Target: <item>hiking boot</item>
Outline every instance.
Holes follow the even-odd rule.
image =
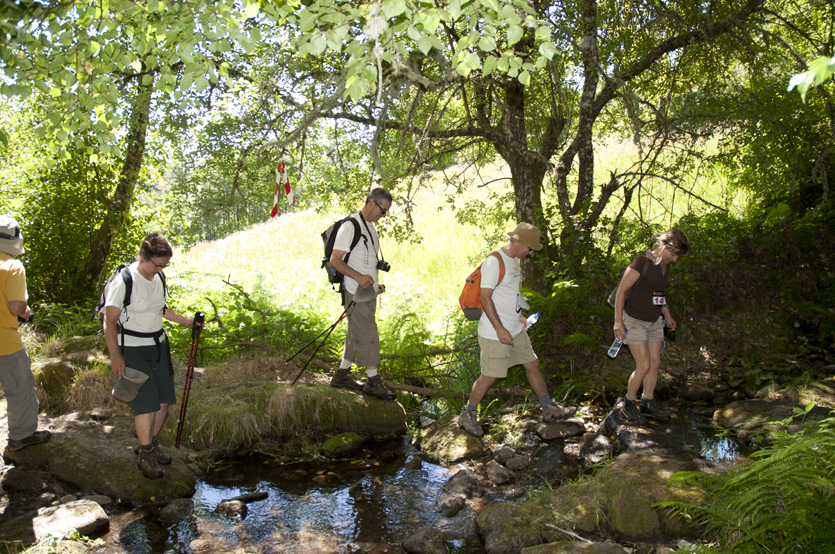
[[[573,415],[577,411],[577,407],[564,407],[552,399],[550,404],[542,409],[542,418],[543,422],[548,423],[555,421],[558,419],[565,419]]]
[[[330,386],[336,388],[343,388],[353,390],[362,391],[364,387],[361,383],[355,381],[351,375],[350,370],[346,369],[337,369],[330,383]]]
[[[379,375],[373,377],[369,377],[366,383],[362,388],[363,393],[373,396],[381,400],[393,400],[397,397],[387,389]]]
[[[620,409],[620,413],[626,420],[635,423],[645,423],[645,419],[641,413],[637,400],[630,400],[624,397]]]
[[[477,437],[483,436],[484,432],[477,420],[477,411],[471,411],[463,410],[457,419],[458,425],[471,435]]]
[[[161,448],[158,436],[152,442],[153,450],[157,463],[163,465],[172,464],[172,459],[170,455],[164,452]]]
[[[140,447],[139,452],[137,466],[146,478],[151,479],[157,479],[163,477],[164,473],[157,462],[154,449],[149,450],[145,450]]]
[[[669,412],[658,405],[653,398],[648,399],[643,397],[640,401],[640,413],[647,417],[659,420],[669,420],[670,416]]]
[[[8,439],[8,451],[19,451],[27,446],[41,444],[47,442],[51,437],[51,433],[48,431],[37,431],[28,437],[18,440]]]

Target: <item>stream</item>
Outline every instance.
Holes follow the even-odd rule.
[[[102,537],[104,544],[97,552],[140,554],[166,553],[177,554],[212,552],[259,554],[286,552],[300,553],[400,553],[402,541],[423,526],[441,529],[452,554],[482,553],[484,549],[475,534],[474,513],[487,502],[525,499],[527,491],[549,485],[534,470],[512,487],[491,489],[484,497],[469,500],[461,512],[449,519],[433,510],[443,484],[463,465],[442,466],[423,461],[413,470],[406,463],[418,454],[410,444],[410,437],[375,443],[360,450],[352,460],[329,461],[324,459],[294,463],[258,455],[228,460],[199,482],[193,499],[195,506],[194,517],[166,528],[148,508],[112,513],[110,531]],[[694,454],[727,467],[748,454],[739,444],[719,433],[706,418],[686,408],[671,422],[653,427],[652,434],[671,438]],[[248,504],[248,513],[244,519],[231,519],[213,512],[220,502],[251,492],[267,492],[267,499]],[[576,439],[541,442],[535,453],[541,465],[557,464],[564,451],[577,450]],[[631,447],[640,447],[640,437]]]

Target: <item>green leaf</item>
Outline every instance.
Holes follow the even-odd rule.
[[[260,10],[258,1],[250,1],[245,5],[244,13],[247,18],[253,18],[258,15]]]
[[[530,73],[526,70],[520,73],[518,77],[519,82],[524,86],[528,86],[530,82]]]
[[[419,49],[424,55],[428,55],[432,48],[433,41],[428,37],[423,36],[417,41],[417,45]]]
[[[382,3],[382,10],[384,14],[387,18],[391,19],[395,18],[406,11],[406,3],[402,0],[387,0]]]
[[[539,46],[540,55],[546,58],[550,61],[558,52],[556,48],[553,43],[549,42],[542,42]]]
[[[498,1],[496,0],[479,0],[480,4],[486,8],[492,10],[496,12],[499,12],[499,8]]]
[[[478,41],[478,46],[481,51],[488,52],[492,51],[496,49],[496,43],[494,37],[484,36]]]
[[[497,66],[499,59],[494,56],[490,55],[485,57],[483,64],[482,71],[482,75],[487,76],[491,74]]]
[[[511,46],[517,43],[524,35],[524,31],[520,26],[516,25],[510,25],[507,30],[508,41],[508,45]]]
[[[448,7],[448,11],[452,17],[453,21],[457,21],[460,17],[462,12],[460,0],[452,0]]]
[[[518,25],[521,23],[521,19],[519,16],[510,4],[505,4],[500,13],[498,17],[509,25]]]

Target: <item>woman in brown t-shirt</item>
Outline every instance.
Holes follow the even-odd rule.
[[[669,266],[690,251],[688,239],[683,231],[671,229],[653,236],[654,248],[635,258],[625,271],[616,296],[614,330],[615,337],[627,344],[637,366],[629,378],[627,393],[621,407],[622,413],[628,420],[643,422],[644,416],[658,419],[669,419],[669,414],[657,405],[653,397],[659,371],[665,318],[670,329],[675,331],[676,325],[665,299],[665,290],[669,284]],[[643,386],[640,406],[637,401],[637,392]],[[652,264],[645,269],[647,263]]]

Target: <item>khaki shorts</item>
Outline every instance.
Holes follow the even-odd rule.
[[[495,378],[505,378],[510,367],[531,362],[538,359],[532,348],[528,334],[524,330],[513,338],[513,345],[506,345],[497,340],[490,339],[479,336],[481,373],[485,376]]]
[[[663,316],[661,316],[654,322],[647,322],[633,318],[625,312],[623,314],[624,324],[627,330],[627,337],[623,344],[630,345],[641,345],[649,343],[662,343],[664,336],[664,329]]]
[[[348,311],[347,317],[348,323],[343,357],[360,367],[378,367],[380,360],[380,349],[378,328],[376,322],[376,300],[362,303],[354,304]],[[348,306],[353,299],[353,295],[344,291],[344,306]]]

